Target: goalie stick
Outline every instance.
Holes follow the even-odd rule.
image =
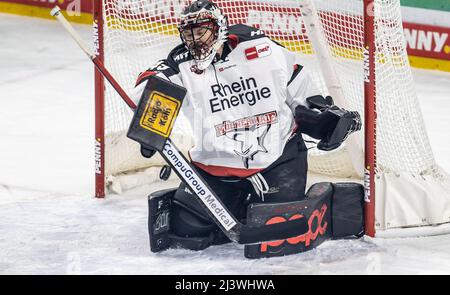
[[[238,221],[207,184],[192,165],[175,146],[167,135],[163,143],[159,143],[155,146],[158,150],[163,158],[167,161],[179,177],[184,180],[194,193],[200,203],[204,208],[208,214],[221,229],[227,237],[231,240],[240,244],[251,244],[289,238],[306,233],[309,229],[307,222],[303,219],[297,219],[286,222],[267,225],[248,226]],[[80,47],[88,56],[102,75],[106,78],[128,106],[135,111],[135,118],[139,109],[126,93],[120,85],[109,72],[95,54],[92,53],[78,34],[64,16],[58,6],[51,10],[51,15],[57,19],[75,40]],[[154,85],[161,85],[166,90],[180,89],[185,89],[175,84],[153,76]],[[146,105],[147,101],[141,100],[140,105]]]

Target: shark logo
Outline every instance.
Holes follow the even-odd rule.
[[[249,160],[253,160],[255,155],[260,152],[267,153],[267,149],[264,146],[264,140],[271,126],[271,124],[263,126],[251,126],[250,128],[246,128],[229,132],[225,135],[229,138],[240,143],[241,151],[235,150],[234,151],[237,155],[241,157],[245,168],[248,169],[249,165]]]

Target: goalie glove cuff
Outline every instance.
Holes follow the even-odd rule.
[[[324,97],[320,95],[315,95],[317,96],[308,97],[306,100],[309,105],[310,108],[313,109],[317,109],[321,111],[323,111],[330,107],[334,106],[334,102],[331,96],[326,96],[324,99]]]
[[[333,101],[331,97],[314,96],[307,98],[309,108],[300,104],[295,110],[295,120],[299,127],[298,131],[320,140],[317,146],[318,149],[329,151],[335,149],[340,146],[343,141],[352,133],[361,129],[361,118],[358,112],[354,111],[348,111],[333,105]]]

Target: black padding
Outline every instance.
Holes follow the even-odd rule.
[[[352,133],[361,130],[361,118],[358,112],[354,111],[348,111],[333,105],[333,101],[331,97],[314,96],[306,99],[309,105],[309,108],[303,105],[297,106],[295,110],[295,120],[299,127],[298,132],[306,134],[316,139],[321,139],[317,146],[318,149],[328,151],[338,148],[347,137]]]
[[[355,183],[333,183],[334,191],[332,206],[332,222],[333,238],[341,238],[355,236],[359,237],[364,234],[364,188],[361,184]]]
[[[187,209],[186,207],[180,206],[180,203],[176,202],[172,207],[171,218],[170,223],[171,233],[181,237],[203,237],[207,236],[216,228],[215,224],[200,217],[192,211]]]
[[[176,189],[167,189],[152,193],[148,198],[149,215],[148,216],[148,228],[149,234],[150,248],[152,252],[159,252],[168,249],[170,246],[170,242],[169,235],[172,201]]]
[[[334,130],[339,118],[332,113],[326,110],[321,112],[315,110],[302,105],[298,105],[295,110],[295,120],[299,127],[299,132],[310,136],[316,139],[324,139],[330,131]]]
[[[148,224],[150,243],[150,248],[152,252],[159,252],[171,248],[183,248],[193,250],[202,250],[211,245],[223,244],[230,241],[227,237],[223,235],[217,227],[206,218],[198,215],[198,213],[190,209],[174,199],[174,195],[177,189],[167,189],[154,192],[149,196],[149,215]],[[168,224],[162,227],[162,218],[165,224],[168,220]]]
[[[302,233],[293,233],[289,235],[289,239],[281,238],[274,242],[264,242],[260,244],[245,245],[245,257],[250,258],[256,258],[280,256],[288,255],[307,251],[316,247],[326,240],[331,238],[331,202],[333,194],[333,184],[324,182],[315,184],[308,190],[305,199],[295,202],[263,204],[250,204],[247,217],[248,225],[257,225],[266,224],[266,228],[273,226],[285,226],[278,230],[286,235],[295,229],[304,228]],[[277,219],[279,223],[267,224]],[[303,222],[295,225],[294,221]],[[264,232],[259,234],[264,237]],[[275,233],[271,233],[272,237]]]
[[[321,111],[333,105],[335,105],[331,96],[328,96],[324,97],[320,95],[315,95],[317,96],[308,97],[306,100],[309,105],[310,108],[313,108],[321,110]]]
[[[181,237],[171,234],[170,233],[169,237],[171,241],[171,248],[180,248],[192,250],[197,251],[203,250],[212,245],[213,239],[212,235],[211,235],[207,237]]]
[[[332,195],[333,193],[333,187],[332,183],[328,182],[320,182],[322,183],[318,183],[314,184],[309,188],[307,194],[306,192],[306,197],[309,198],[315,198],[322,197],[326,198]]]
[[[151,158],[156,152],[156,150],[148,147],[146,147],[142,145],[141,144],[140,151],[142,156],[146,158]]]
[[[322,113],[330,113],[330,118],[334,116],[336,123],[334,128],[328,130],[327,134],[322,139],[317,146],[318,149],[328,151],[335,149],[341,145],[351,133],[361,130],[361,119],[359,113],[355,111],[351,112],[334,106]]]
[[[167,196],[172,198],[175,193],[177,189],[178,188],[169,188],[171,189],[166,189],[153,192],[148,196],[149,200],[153,198],[159,198],[157,197]]]
[[[241,234],[239,238],[239,243],[244,244],[248,244],[257,243],[263,240],[270,241],[276,240],[283,239],[287,237],[293,237],[302,234],[306,233],[308,230],[308,225],[306,219],[296,219],[294,220],[290,220],[285,222],[261,226],[262,225],[252,226],[246,226],[241,229]]]

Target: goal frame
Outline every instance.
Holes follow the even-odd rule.
[[[375,180],[376,158],[376,113],[375,52],[376,48],[375,43],[374,4],[374,0],[363,0],[364,10],[364,45],[365,49],[364,58],[365,77],[364,82],[364,113],[365,111],[364,146],[365,150],[364,157],[365,215],[365,222],[366,234],[372,237],[375,237]],[[95,147],[95,198],[104,198],[106,194],[105,152],[105,81],[103,76],[96,68],[95,71]],[[93,1],[94,5],[93,10],[94,21],[93,25],[94,35],[94,53],[101,62],[104,63],[104,39],[103,0]]]

